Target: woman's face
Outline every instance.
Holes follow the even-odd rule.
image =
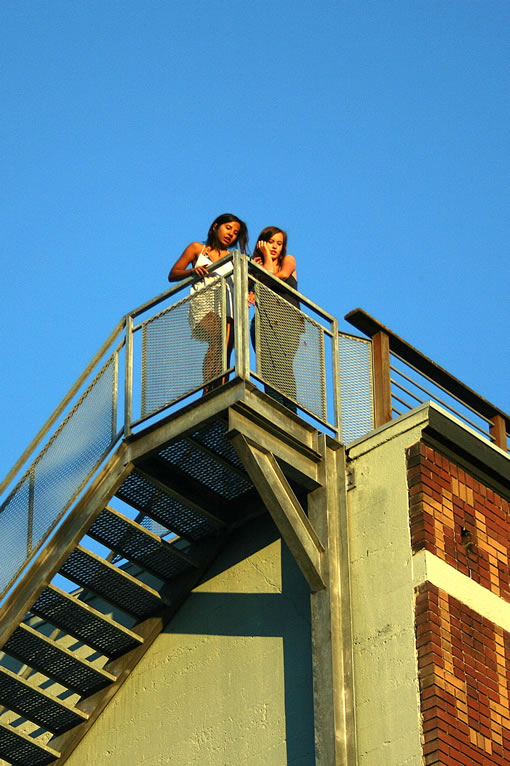
[[[233,221],[224,223],[216,227],[215,231],[217,239],[222,248],[227,248],[234,245],[237,240],[241,228],[238,222]]]
[[[269,248],[272,259],[277,259],[281,254],[284,242],[284,235],[280,232],[276,232],[268,241]]]

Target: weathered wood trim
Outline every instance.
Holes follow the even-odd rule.
[[[375,416],[375,426],[378,427],[391,420],[392,416],[391,384],[390,375],[390,355],[389,338],[387,334],[383,332],[378,332],[372,337],[373,360],[374,392]]]
[[[377,333],[382,332],[388,336],[391,351],[426,377],[446,390],[480,415],[491,420],[495,414],[499,414],[505,421],[507,429],[510,429],[510,415],[504,412],[482,397],[433,361],[361,309],[357,308],[346,315],[345,319],[372,339]]]
[[[508,451],[508,445],[506,429],[506,422],[502,415],[496,414],[492,416],[490,428],[490,434],[496,445],[505,451]]]

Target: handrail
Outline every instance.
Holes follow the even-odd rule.
[[[212,381],[220,380],[234,370],[237,378],[257,381],[271,397],[300,408],[300,412],[344,440],[358,438],[368,432],[392,419],[392,402],[390,353],[490,424],[490,439],[501,449],[507,450],[507,433],[510,429],[510,416],[490,403],[361,309],[352,310],[345,318],[371,339],[357,338],[358,343],[369,348],[360,361],[359,348],[354,351],[343,343],[344,333],[338,333],[338,320],[298,291],[237,251],[233,251],[207,268],[210,274],[233,260],[234,307],[236,327],[235,367],[227,370],[226,350],[223,346],[222,370]],[[27,559],[19,562],[21,569],[52,532],[54,526],[99,468],[106,456],[121,436],[127,437],[134,429],[187,397],[196,396],[206,381],[200,370],[196,379],[186,378],[187,389],[177,387],[171,397],[158,400],[139,416],[133,411],[133,395],[139,393],[144,373],[154,382],[152,369],[144,367],[143,354],[139,358],[140,344],[151,343],[144,334],[146,325],[161,320],[163,344],[173,337],[165,328],[165,316],[174,316],[189,329],[187,310],[194,296],[189,294],[136,326],[134,319],[181,293],[201,279],[192,275],[128,313],[120,320],[47,421],[0,484],[1,495],[23,468],[24,474],[0,508],[1,512],[28,514]],[[282,286],[307,309],[291,308],[302,316],[308,337],[296,359],[302,383],[300,395],[294,390],[287,399],[285,383],[293,373],[280,373],[282,378],[275,378],[276,364],[272,356],[266,370],[258,364],[270,343],[264,344],[260,325],[254,341],[257,369],[252,371],[250,360],[250,319],[247,296],[249,288],[258,284],[262,294],[272,286]],[[77,474],[73,463],[75,485],[65,486],[54,503],[54,517],[50,518],[46,529],[40,528],[34,541],[30,529],[34,512],[34,481],[42,482],[52,464],[50,458],[37,477],[34,467],[40,466],[62,433],[69,434],[70,423],[79,423],[77,412],[87,413],[86,406],[93,408],[110,407],[113,416],[111,430],[104,430],[105,418],[99,418],[95,434],[87,432],[89,437],[97,437],[97,454],[89,451]],[[80,445],[73,442],[72,450],[67,445],[59,457],[64,467],[79,453]],[[221,284],[223,332],[226,326],[225,282],[230,276],[218,275]],[[278,301],[273,327],[277,327],[281,316],[284,329],[288,320]],[[69,408],[95,370],[97,374],[79,400]],[[18,552],[4,574],[14,573]],[[122,356],[124,363],[123,379],[117,375]],[[158,373],[164,368],[158,360],[155,368]],[[44,489],[39,494],[39,502],[44,504]],[[34,460],[33,455],[42,444],[42,451]],[[137,414],[143,406],[137,399]],[[166,345],[163,354],[164,358],[171,346]],[[255,329],[260,318],[260,311],[256,316]],[[155,348],[160,342],[156,331]],[[58,429],[55,424],[64,415]],[[104,392],[100,380],[106,381]],[[288,355],[293,361],[295,350]]]
[[[142,314],[173,295],[194,284],[200,281],[201,278],[194,275],[179,281],[177,285],[168,289],[162,293],[136,308],[128,313],[133,319]],[[212,273],[227,262],[233,259],[235,251],[231,251],[226,255],[216,261],[211,265],[206,267],[208,273]]]
[[[251,272],[258,273],[265,278],[264,280],[284,287],[286,292],[298,298],[301,302],[306,304],[311,309],[312,309],[324,319],[332,323],[337,321],[335,317],[316,304],[297,290],[293,288],[284,281],[266,270],[266,269],[255,262],[250,260],[249,263],[249,271]]]
[[[500,435],[494,439],[500,448],[507,449],[506,436],[502,431],[510,432],[510,416],[474,391],[448,372],[360,308],[358,308],[345,315],[345,320],[372,339],[378,337],[380,333],[388,339],[390,351],[445,391],[492,424],[491,432],[497,431]]]
[[[78,378],[68,391],[62,400],[21,455],[0,484],[0,497],[4,491],[44,438],[75,395],[96,365],[103,356],[114,340],[122,331],[125,325],[125,316],[118,323]]]

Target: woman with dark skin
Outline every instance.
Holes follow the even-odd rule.
[[[270,385],[265,386],[265,391],[295,413],[296,409],[297,390],[293,367],[293,363],[304,327],[303,317],[294,310],[300,308],[299,300],[281,285],[271,282],[268,286],[275,295],[266,294],[267,298],[258,305],[260,336],[259,348],[261,373],[265,383],[274,385],[278,392]],[[253,256],[253,260],[291,287],[297,290],[296,258],[287,253],[287,233],[278,227],[271,226],[263,229],[259,236]]]
[[[229,250],[238,245],[242,252],[246,251],[248,236],[246,224],[235,215],[227,213],[217,217],[210,226],[205,244],[197,241],[190,243],[172,267],[168,276],[169,281],[178,281],[194,274],[201,279],[192,287],[193,298],[190,302],[189,317],[193,335],[197,339],[208,343],[208,348],[203,361],[203,381],[211,381],[221,373],[221,292],[219,286],[220,276],[227,277],[227,308],[226,325],[227,367],[229,367],[234,338],[231,274],[232,270],[232,262],[219,267],[209,276],[210,266],[228,254]],[[204,394],[225,380],[204,386]],[[218,287],[209,287],[216,282]]]

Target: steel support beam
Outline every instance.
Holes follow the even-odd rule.
[[[306,515],[281,469],[271,453],[238,433],[231,439],[249,475],[308,583],[313,592],[326,588],[324,576],[325,564],[325,549]]]
[[[260,417],[255,410],[236,405],[229,409],[229,434],[231,438],[240,433],[251,442],[259,445],[261,449],[268,453],[273,454],[287,465],[292,478],[308,489],[315,489],[319,484],[318,475],[321,457],[317,450],[307,445],[304,439],[306,432],[298,427],[293,428],[294,424],[289,417],[286,431],[270,421]]]
[[[354,706],[352,648],[347,509],[347,496],[345,482],[345,450],[336,442],[323,435],[321,439],[324,474],[324,485],[308,495],[308,506],[310,521],[327,547],[326,571],[324,575],[329,587],[311,594],[312,636],[312,660],[313,664],[316,766],[354,766],[357,762]]]

